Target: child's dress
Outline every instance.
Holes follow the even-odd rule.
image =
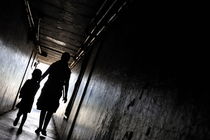
[[[28,80],[27,80],[21,89],[19,98],[22,98],[20,102],[16,105],[18,109],[19,108],[23,113],[27,113],[31,112],[32,107],[34,100],[35,95],[39,88],[40,87],[39,82],[35,81],[37,80],[30,79]]]

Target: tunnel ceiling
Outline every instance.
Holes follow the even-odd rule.
[[[35,23],[35,25],[39,26],[39,45],[42,51],[47,53],[47,57],[42,56],[38,54],[38,58],[42,61],[46,63],[50,63],[54,61],[59,59],[62,52],[67,51],[73,56],[75,56],[85,39],[87,35],[85,30],[89,24],[90,20],[94,17],[102,1],[100,0],[43,0],[31,0],[29,2],[31,13]]]
[[[49,64],[59,59],[62,53],[66,51],[72,55],[74,59],[71,59],[70,64],[71,64],[81,56],[85,51],[84,46],[87,46],[94,41],[96,36],[103,30],[105,29],[105,22],[107,23],[114,19],[117,13],[127,4],[127,0],[64,0],[24,0],[28,17],[29,24],[34,24],[34,28],[36,33],[37,47],[40,53],[37,58],[42,62]],[[46,51],[46,54],[42,53]]]

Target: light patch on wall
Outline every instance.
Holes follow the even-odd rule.
[[[1,79],[9,80],[8,76],[9,77],[13,78],[11,76],[11,71],[15,71],[17,69],[16,66],[17,65],[21,66],[21,63],[14,63],[12,62],[17,62],[17,60],[20,62],[24,60],[26,58],[25,55],[20,52],[17,48],[13,47],[8,44],[5,44],[0,38],[0,66],[1,70],[0,71]],[[13,81],[15,85],[16,84],[15,80],[12,80],[10,84],[11,85]],[[21,53],[22,57],[19,57]],[[12,65],[10,64],[13,63]],[[10,65],[12,66],[7,66]],[[8,70],[9,69],[11,70]]]
[[[51,37],[48,36],[45,38],[57,44],[62,46],[66,46],[66,43],[55,39]]]
[[[97,125],[98,122],[99,124],[98,120],[99,122],[100,118],[104,118],[105,117],[104,114],[100,113],[102,112],[97,112],[97,110],[93,108],[87,106],[83,106],[83,107],[80,111],[78,119],[77,117],[77,122],[78,126],[82,127],[83,128],[90,129],[94,129],[94,126]],[[88,119],[87,116],[90,116],[90,113],[92,117]]]

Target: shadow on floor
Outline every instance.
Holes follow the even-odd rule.
[[[17,126],[13,126],[13,122],[16,117],[17,111],[18,110],[11,111],[6,113],[2,115],[0,115],[0,139],[3,140],[44,140],[58,140],[58,138],[56,136],[56,132],[55,127],[52,120],[50,122],[47,129],[47,136],[45,137],[41,135],[38,135],[34,132],[37,127],[38,127],[39,119],[39,111],[35,109],[32,109],[31,113],[28,114],[28,117],[23,127],[22,133],[21,134],[17,134],[17,131],[22,118],[20,120]]]

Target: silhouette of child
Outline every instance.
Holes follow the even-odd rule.
[[[27,113],[31,112],[32,107],[34,100],[35,95],[38,90],[40,86],[40,83],[42,72],[40,69],[35,69],[32,74],[32,78],[27,80],[24,84],[20,91],[19,99],[20,97],[21,99],[21,101],[15,106],[18,108],[19,108],[16,119],[14,120],[13,125],[16,126],[21,116],[23,115],[21,123],[17,132],[18,134],[22,133],[22,128],[27,118]]]

